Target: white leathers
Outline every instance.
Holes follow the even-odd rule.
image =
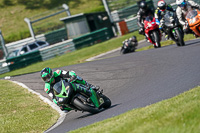
[[[185,26],[187,24],[185,18],[185,17],[187,14],[189,8],[193,8],[198,9],[200,10],[200,5],[194,2],[189,0],[189,1],[181,0],[177,0],[177,2],[175,3],[180,3],[182,1],[184,2],[185,1],[186,7],[181,7],[180,4],[179,5],[177,4],[178,6],[176,10],[176,12],[178,19],[181,24],[181,25]]]

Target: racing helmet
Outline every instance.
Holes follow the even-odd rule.
[[[158,1],[157,5],[158,7],[161,11],[165,11],[166,7],[166,2],[163,0],[159,0],[161,1]]]
[[[178,6],[182,8],[182,9],[186,7],[186,3],[187,4],[185,0],[176,0],[177,7]]]
[[[48,83],[50,83],[52,79],[53,75],[52,69],[48,67],[47,67],[43,69],[42,69],[40,73],[40,75],[43,80],[44,81]]]
[[[137,40],[136,36],[132,36],[129,40],[131,40],[133,42],[137,42]]]
[[[144,12],[145,12],[147,8],[147,3],[145,1],[141,1],[139,5],[139,6],[143,13]]]

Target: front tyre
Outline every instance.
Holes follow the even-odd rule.
[[[111,100],[106,96],[102,94],[101,93],[101,98],[103,98],[104,102],[102,106],[105,110],[106,109],[110,107],[111,105]]]
[[[177,39],[178,41],[177,46],[184,46],[185,44],[184,40],[183,39],[183,35],[182,35],[180,30],[178,29],[175,30],[175,31],[177,35]]]
[[[158,31],[153,31],[152,35],[153,34],[154,41],[157,45],[156,47],[154,44],[154,48],[156,48],[161,47],[160,40],[160,36]]]
[[[72,104],[80,110],[83,111],[91,112],[89,113],[95,114],[101,111],[97,108],[95,108],[83,103],[82,101],[77,98],[75,98],[72,103],[74,103]]]
[[[121,54],[126,54],[126,53],[125,49],[122,49],[121,52]]]

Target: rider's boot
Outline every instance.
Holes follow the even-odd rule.
[[[92,84],[88,84],[90,86],[88,87],[94,90],[97,91],[101,88],[99,86],[93,85]]]
[[[148,43],[149,41],[146,35],[144,35],[145,37],[145,39]]]
[[[169,40],[169,38],[168,34],[165,34],[165,39],[168,40]]]
[[[81,92],[85,94],[90,97],[92,94],[93,93],[89,90],[85,88],[81,87],[80,87],[76,89],[77,92]]]
[[[72,110],[64,105],[60,105],[62,106],[59,106],[61,110],[65,113],[67,113]]]

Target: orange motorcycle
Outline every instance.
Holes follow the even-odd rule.
[[[186,19],[188,23],[190,28],[196,35],[196,36],[200,37],[200,11],[196,9],[193,9],[189,11],[186,16]]]

